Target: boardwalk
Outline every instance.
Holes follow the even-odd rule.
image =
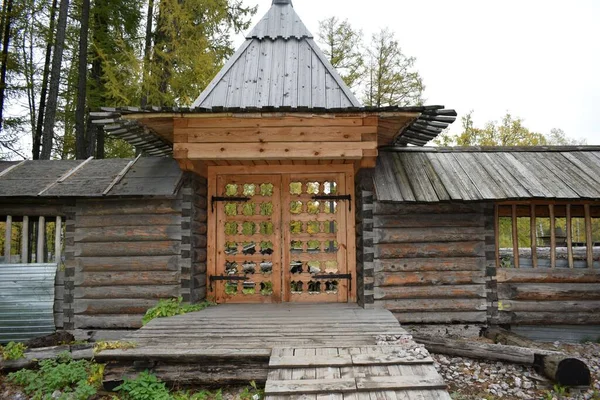
[[[405,351],[415,346],[410,340],[402,346],[378,346],[376,337],[382,335],[399,337],[407,334],[390,312],[383,310],[366,310],[351,304],[325,304],[317,305],[274,304],[270,305],[220,305],[195,313],[154,320],[143,328],[129,335],[125,340],[134,342],[138,345],[135,349],[102,351],[97,357],[100,361],[110,361],[106,368],[105,385],[117,384],[124,376],[131,376],[145,369],[151,370],[162,379],[173,384],[198,384],[215,386],[238,383],[244,384],[251,380],[266,384],[268,397],[275,399],[288,398],[292,395],[305,394],[308,400],[326,394],[332,398],[379,398],[416,398],[446,399],[445,387],[428,355],[417,359]]]

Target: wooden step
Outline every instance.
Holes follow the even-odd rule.
[[[268,380],[265,387],[265,395],[287,395],[341,393],[345,393],[356,392],[356,383],[355,379],[348,378],[346,379],[343,378],[339,379],[315,379],[293,380]]]

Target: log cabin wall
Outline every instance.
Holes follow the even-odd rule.
[[[356,211],[356,246],[357,300],[358,304],[366,308],[371,308],[374,304],[374,259],[373,226],[373,204],[374,200],[373,169],[363,169],[357,175],[355,181]]]
[[[65,329],[119,329],[140,327],[143,314],[160,299],[180,296],[190,298],[190,237],[189,228],[192,209],[191,188],[188,183],[175,198],[135,198],[88,200],[78,200],[75,209],[75,218],[72,223],[67,225],[65,284],[65,306],[71,310],[68,317],[65,310]]]
[[[207,289],[207,210],[207,179],[192,173],[191,182],[191,187],[193,192],[192,203],[191,236],[191,260],[192,276],[191,301],[195,303],[206,299]]]
[[[419,204],[386,203],[375,201],[372,207],[373,221],[374,273],[374,306],[391,310],[401,323],[485,323],[492,298],[493,285],[486,282],[486,266],[494,262],[493,215],[493,205],[457,203]]]

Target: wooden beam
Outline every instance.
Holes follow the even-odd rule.
[[[530,207],[530,236],[531,240],[532,260],[532,268],[538,268],[537,247],[536,223],[536,207],[532,204]]]
[[[187,124],[188,128],[215,128],[222,129],[223,127],[234,128],[253,128],[276,127],[303,127],[306,129],[308,127],[342,126],[346,127],[355,126],[363,126],[363,118],[355,116],[351,117],[324,115],[316,115],[301,117],[293,116],[265,117],[264,115],[250,116],[246,117],[242,117],[190,118]]]
[[[56,217],[55,226],[55,261],[59,267],[61,263],[61,257],[62,245],[61,241],[62,225],[62,219],[61,215]]]
[[[517,206],[513,204],[512,207],[512,232],[513,248],[514,264],[514,268],[520,268],[519,249],[518,233],[517,220],[517,214],[516,210]]]
[[[549,207],[550,229],[550,236],[551,240],[550,247],[550,252],[551,268],[556,268],[556,239],[555,224],[556,226],[554,205],[550,203]]]
[[[114,186],[119,183],[124,176],[132,167],[139,159],[141,157],[140,153],[135,159],[130,161],[119,173],[115,178],[103,192],[103,196],[107,195]]]
[[[11,255],[12,233],[12,218],[11,214],[6,216],[5,224],[4,253],[5,257],[4,258],[4,262],[8,264],[11,260]]]
[[[584,205],[585,222],[586,240],[587,262],[587,268],[593,268],[593,246],[592,225],[592,221],[591,217],[590,204]]]
[[[573,250],[572,241],[572,237],[571,204],[566,204],[566,229],[567,239],[566,237],[567,242],[568,262],[569,268],[574,268]]]
[[[38,230],[36,258],[36,263],[44,263],[44,259],[45,259],[44,255],[45,233],[45,216],[40,216],[38,220]]]
[[[178,158],[187,150],[187,158],[191,160],[245,160],[264,159],[358,159],[362,158],[363,149],[376,148],[376,143],[366,142],[355,142],[347,143],[341,142],[333,143],[311,142],[300,142],[296,143],[254,143],[241,145],[237,143],[219,143],[215,144],[181,143],[174,144],[174,152]]]
[[[28,255],[29,251],[29,216],[23,216],[22,221],[22,228],[21,251],[21,263],[25,264],[28,263],[29,259]]]
[[[500,268],[500,264],[499,245],[499,208],[498,204],[494,204],[494,226],[495,248],[495,260],[496,268]]]

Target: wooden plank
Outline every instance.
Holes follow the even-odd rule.
[[[4,246],[4,262],[8,264],[11,262],[11,258],[12,236],[12,216],[7,214],[5,221],[5,225]]]
[[[536,207],[534,203],[530,207],[530,238],[531,242],[532,260],[532,268],[538,268],[537,247],[537,237],[536,230],[537,232],[536,219]]]
[[[456,298],[461,299],[482,298],[486,298],[486,290],[484,284],[474,284],[470,285],[446,285],[442,286],[438,285],[430,286],[395,286],[374,287],[374,300],[380,300],[407,299],[449,299]]]
[[[99,299],[114,298],[147,299],[153,299],[157,301],[162,298],[170,298],[179,296],[180,283],[170,285],[166,285],[162,283],[155,285],[139,285],[135,283],[128,285],[116,286],[111,283],[107,286],[81,287],[74,288],[74,298],[79,299]]]
[[[414,214],[412,215],[400,215],[396,216],[388,215],[374,215],[374,228],[391,228],[400,227],[404,228],[415,227],[421,228],[444,227],[480,227],[484,226],[484,219],[482,214],[453,214],[429,216],[424,214]]]
[[[500,248],[499,244],[500,240],[499,217],[499,208],[498,204],[494,204],[494,229],[495,251],[495,265],[496,269],[500,269],[500,257],[499,248]]]
[[[125,216],[135,214],[141,214],[139,219],[143,220],[146,214],[156,214],[160,215],[178,213],[181,208],[181,201],[177,200],[163,199],[144,199],[143,201],[121,200],[104,199],[100,200],[91,200],[79,201],[77,204],[77,212],[78,216],[116,216],[114,215]]]
[[[182,235],[181,228],[181,224],[177,225],[165,225],[143,226],[124,226],[86,227],[76,227],[75,234],[75,242],[103,242],[126,241],[157,241],[180,240]]]
[[[29,263],[29,216],[23,216],[22,222],[22,226],[21,249],[21,263]]]
[[[483,311],[471,311],[469,312],[418,312],[398,313],[394,313],[394,315],[400,323],[414,323],[441,324],[466,323],[487,322],[487,312]]]
[[[472,241],[482,240],[480,239],[485,236],[485,230],[483,226],[480,227],[441,227],[421,228],[417,227],[409,228],[377,228],[373,229],[375,243],[381,244],[386,243],[435,242],[449,242]]]
[[[327,366],[345,366],[352,365],[353,360],[350,356],[332,355],[322,356],[324,355],[315,355],[311,356],[305,355],[303,356],[271,357],[268,365],[272,368],[276,367],[281,368],[305,368]]]
[[[375,286],[421,286],[444,285],[452,285],[473,284],[477,283],[482,284],[485,282],[485,275],[483,271],[457,271],[450,273],[443,274],[433,271],[425,271],[423,272],[412,272],[382,273],[378,274],[375,278]]]
[[[268,381],[265,387],[265,395],[293,395],[298,393],[309,394],[315,394],[332,392],[343,393],[356,391],[357,386],[354,379],[344,378],[337,379],[321,379],[291,380]]]
[[[180,254],[181,241],[148,241],[122,242],[114,241],[116,242],[92,243],[75,243],[74,248],[74,255],[77,257],[99,257],[108,256],[112,257],[121,256],[159,256]]]
[[[187,141],[190,143],[224,143],[228,142],[237,143],[271,142],[361,142],[364,134],[370,134],[376,132],[375,128],[371,127],[357,126],[341,127],[333,126],[317,127],[286,126],[282,127],[233,128],[229,127],[215,128],[187,128],[178,130],[180,135],[187,135]]]
[[[316,127],[335,126],[342,127],[363,126],[363,117],[351,116],[338,116],[331,114],[326,115],[314,114],[299,116],[278,116],[262,116],[258,117],[248,116],[224,117],[190,118],[188,124],[188,128],[221,128],[225,126],[232,128],[257,128],[294,126],[299,127]]]
[[[168,255],[166,256],[133,256],[121,257],[117,256],[99,257],[77,257],[76,262],[77,266],[84,272],[102,272],[125,271],[177,271],[179,268],[179,262],[178,255]],[[204,251],[196,255],[200,258],[199,262],[203,264],[206,260],[206,255]],[[201,265],[199,267],[206,267]]]
[[[592,226],[592,222],[590,208],[590,204],[585,204],[584,207],[585,219],[586,241],[587,265],[588,268],[593,268],[593,262],[594,264],[593,255],[593,245]]]
[[[517,222],[516,204],[512,204],[512,215],[511,219],[512,231],[513,252],[514,264],[514,268],[520,268],[519,251],[518,225]]]
[[[421,359],[416,359],[413,357],[408,358],[406,357],[400,357],[396,354],[392,353],[383,353],[380,351],[370,353],[355,354],[351,356],[352,362],[355,365],[380,366],[380,365],[415,364],[431,364],[434,362],[432,358],[428,357]]]
[[[45,217],[41,215],[38,219],[37,235],[37,239],[36,262],[39,263],[43,263],[45,259],[44,255],[45,235],[46,228],[45,221]]]
[[[572,235],[572,229],[571,204],[566,204],[566,217],[567,243],[568,263],[570,269],[574,268],[573,250]],[[537,256],[536,259],[537,262]]]
[[[135,272],[109,272],[105,273],[97,272],[87,272],[79,274],[75,280],[75,285],[88,286],[107,286],[116,285],[114,286],[129,285],[171,285],[180,281],[180,274],[177,272],[147,271],[149,272],[137,271]]]
[[[555,210],[553,204],[549,204],[548,207],[549,207],[550,229],[551,242],[550,245],[550,252],[551,268],[556,268],[556,229]]]
[[[62,241],[61,243],[62,233],[62,218],[61,216],[57,216],[55,222],[55,247],[54,251],[55,261],[58,265],[60,268],[61,263]]]
[[[434,243],[429,242],[421,243],[404,243],[400,245],[394,243],[390,244],[380,244],[376,245],[374,250],[375,254],[375,258],[382,259],[407,258],[445,257],[472,257],[483,256],[485,253],[485,244],[481,241],[467,241],[463,242],[456,242]]]
[[[187,157],[192,160],[208,159],[215,160],[243,160],[264,159],[309,159],[314,158],[337,159],[362,159],[362,150],[374,148],[372,142],[337,142],[331,143],[319,142],[273,143],[250,143],[244,146],[234,143],[212,143],[204,144],[196,143],[174,144],[174,151],[187,150]]]
[[[356,378],[356,386],[358,390],[399,390],[422,389],[446,389],[446,384],[440,376],[427,376],[403,375],[400,379],[397,377],[387,377],[383,376],[379,377],[374,377]]]

